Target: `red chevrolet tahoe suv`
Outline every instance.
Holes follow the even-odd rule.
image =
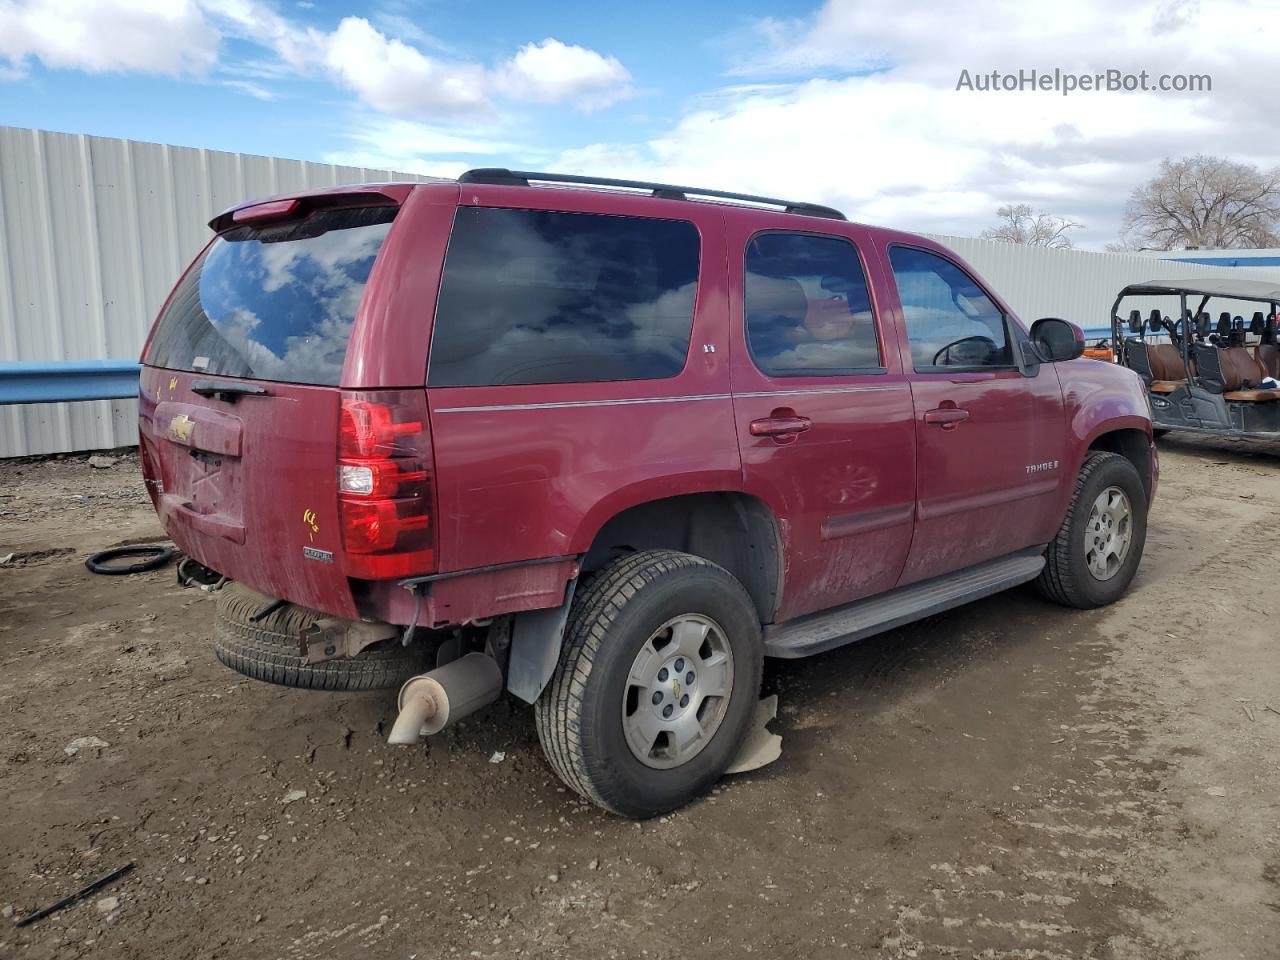
[[[664,185],[483,169],[449,182],[346,187],[245,204],[213,219],[214,236],[174,288],[144,347],[139,430],[146,485],[169,535],[191,559],[230,583],[218,594],[215,652],[231,668],[267,681],[327,690],[401,688],[392,742],[412,742],[485,706],[506,691],[535,706],[536,728],[550,764],[569,787],[612,811],[639,818],[675,808],[704,791],[733,763],[753,718],[764,657],[804,657],[1032,580],[1050,600],[1087,609],[1121,596],[1141,558],[1158,465],[1142,381],[1128,369],[1083,358],[1080,328],[1050,317],[1026,330],[1006,304],[951,250],[915,235],[854,224],[829,207]]]

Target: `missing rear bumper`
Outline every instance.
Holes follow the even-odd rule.
[[[320,618],[299,634],[299,646],[302,657],[309,663],[314,664],[334,659],[354,657],[373,644],[399,637],[400,629],[388,623],[353,621],[337,618]]]

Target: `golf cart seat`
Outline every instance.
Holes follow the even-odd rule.
[[[1171,343],[1146,343],[1147,359],[1152,378],[1149,389],[1152,393],[1171,394],[1186,382],[1186,368],[1179,348]]]
[[[1203,381],[1220,386],[1223,398],[1229,401],[1262,402],[1280,400],[1280,389],[1258,389],[1253,386],[1268,375],[1262,363],[1243,347],[1216,348],[1211,346],[1195,345],[1195,358],[1198,375]]]
[[[1280,378],[1280,346],[1273,344],[1262,343],[1255,347],[1255,358],[1259,364],[1265,371],[1267,375],[1273,378]]]

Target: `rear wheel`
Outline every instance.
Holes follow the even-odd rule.
[[[535,707],[538,735],[552,768],[569,787],[604,808],[628,817],[645,818],[677,808],[706,791],[732,762],[747,731],[759,690],[763,658],[758,615],[743,586],[725,570],[701,558],[669,550],[646,550],[620,559],[603,568],[575,598],[557,671]]]
[[[1046,550],[1046,564],[1036,583],[1042,595],[1058,603],[1079,608],[1092,608],[1112,603],[1124,593],[1136,572],[1145,544],[1147,509],[1146,493],[1137,470],[1129,460],[1115,453],[1095,452],[1088,455],[1077,477],[1073,498],[1059,532]]]

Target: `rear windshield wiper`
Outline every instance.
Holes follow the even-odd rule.
[[[250,395],[269,395],[269,391],[261,386],[230,381],[220,381],[202,380],[193,382],[190,388],[193,393],[207,397],[211,397],[228,402],[234,403],[239,396]]]

